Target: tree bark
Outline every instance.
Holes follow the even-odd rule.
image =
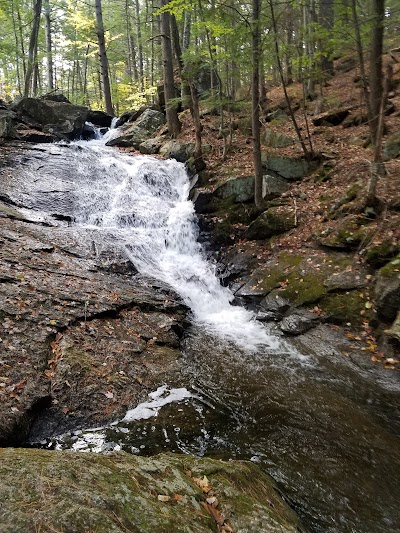
[[[255,204],[257,208],[261,209],[263,201],[262,191],[263,177],[261,154],[261,144],[260,113],[259,109],[260,97],[260,0],[253,0],[252,5],[252,88],[252,133],[253,155],[253,160],[255,176],[255,188],[254,192]]]
[[[376,145],[378,137],[378,132],[383,86],[382,82],[383,78],[382,58],[383,50],[384,21],[385,11],[385,0],[372,0],[373,14],[371,52],[370,79],[370,97],[371,117],[370,121],[371,139],[373,145]]]
[[[98,42],[101,73],[103,84],[104,99],[105,103],[106,112],[111,115],[114,115],[111,96],[111,90],[109,78],[109,71],[108,60],[106,50],[104,32],[104,26],[103,22],[101,0],[95,0],[95,5],[97,28],[97,32]]]
[[[51,13],[49,0],[44,0],[45,29],[46,37],[46,45],[47,67],[47,91],[54,91],[53,61],[52,50],[51,25],[51,19],[50,17]]]
[[[173,61],[171,41],[170,22],[170,13],[167,11],[163,11],[161,15],[162,48],[163,56],[164,91],[165,97],[166,116],[169,134],[174,138],[176,138],[180,131],[181,127],[177,112],[177,106],[172,101],[176,96],[175,92],[173,66]],[[161,0],[162,7],[168,4],[170,0]]]
[[[31,91],[32,79],[33,76],[36,57],[37,45],[39,28],[40,24],[40,19],[42,7],[42,0],[36,0],[33,7],[33,11],[34,17],[31,32],[29,45],[27,69],[25,77],[24,90],[24,96],[29,96]]]
[[[328,32],[329,38],[333,27],[334,15],[333,0],[320,0],[319,17],[319,21],[322,27]],[[333,60],[325,55],[323,55],[321,59],[321,69],[324,76],[333,76],[334,70]]]
[[[144,87],[144,76],[143,53],[142,36],[141,32],[140,17],[139,0],[135,0],[136,25],[137,32],[138,52],[139,74],[139,78],[142,91]]]

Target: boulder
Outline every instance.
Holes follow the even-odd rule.
[[[211,201],[213,197],[213,193],[206,191],[199,191],[198,189],[194,189],[191,199],[194,204],[195,209],[196,213],[203,214],[213,212],[214,208]]]
[[[397,257],[378,271],[377,279],[375,289],[375,295],[376,307],[378,315],[383,321],[391,322],[395,319],[400,308],[400,253]]]
[[[335,222],[329,227],[322,231],[319,236],[319,243],[324,246],[336,249],[343,249],[341,250],[353,249],[357,247],[365,240],[369,233],[367,225],[368,221],[365,217],[357,215],[350,215],[342,219]]]
[[[251,176],[246,176],[234,177],[229,179],[215,189],[214,194],[216,198],[224,199],[232,197],[233,201],[237,203],[251,201],[254,197],[254,176],[250,175]]]
[[[139,150],[142,154],[149,155],[155,154],[159,153],[160,148],[162,144],[163,140],[159,138],[152,138],[145,141],[139,145]]]
[[[68,103],[71,104],[71,103],[67,97],[61,93],[57,93],[51,92],[53,93],[44,94],[46,95],[41,96],[41,99],[46,100],[48,100],[56,102]]]
[[[159,127],[165,123],[165,118],[163,113],[150,109],[146,109],[134,123],[126,123],[120,130],[116,135],[105,144],[108,146],[131,146],[138,148],[140,144],[151,137]]]
[[[288,180],[298,180],[307,176],[318,167],[317,161],[308,161],[303,157],[297,157],[293,158],[285,156],[269,154],[268,152],[262,152],[262,162],[264,170],[268,173],[275,173]]]
[[[350,109],[340,109],[331,111],[321,114],[313,119],[312,121],[315,126],[327,125],[328,126],[336,126],[342,123],[350,113]]]
[[[197,458],[186,455],[159,455],[152,457],[133,456],[122,452],[107,455],[30,449],[0,449],[0,473],[2,480],[0,488],[1,514],[1,528],[3,532],[47,531],[113,533],[133,532],[152,533],[195,531],[199,533],[208,533],[212,531],[262,531],[266,533],[306,533],[296,514],[284,500],[275,482],[255,464],[242,461],[225,462],[207,458]]]
[[[160,155],[167,159],[174,159],[182,163],[186,162],[189,158],[193,156],[195,147],[194,143],[184,143],[175,140],[171,140],[162,145],[159,151]]]
[[[276,148],[282,148],[290,146],[295,144],[294,139],[288,136],[270,129],[269,127],[265,132],[264,139],[264,144],[269,147]]]
[[[256,240],[267,239],[275,235],[278,235],[286,232],[295,227],[295,217],[292,209],[288,207],[272,207],[260,215],[255,221],[250,224],[246,233],[247,238],[251,240]]]
[[[384,148],[383,155],[385,160],[388,160],[396,158],[400,156],[400,131],[398,131],[388,137],[385,143]]]
[[[0,109],[0,138],[16,138],[16,114],[12,111],[7,110],[3,109]]]
[[[13,105],[13,109],[24,123],[27,119],[28,125],[32,120],[34,125],[38,124],[44,132],[53,134],[56,138],[69,139],[80,137],[88,114],[88,108],[58,101],[24,97]]]
[[[288,190],[289,186],[286,180],[278,176],[264,175],[263,178],[262,194],[263,198],[270,200],[271,199],[276,198],[280,196]]]
[[[101,127],[110,127],[112,122],[112,116],[102,111],[98,110],[89,110],[88,113],[87,118],[86,120],[96,126]]]
[[[240,203],[252,201],[254,197],[254,175],[244,176],[234,177],[229,179],[215,189],[214,194],[215,198],[223,199],[232,198],[234,203]],[[276,198],[288,190],[288,185],[286,181],[278,176],[264,175],[263,178],[262,192],[263,198],[270,199]]]
[[[400,312],[398,312],[395,320],[391,327],[389,329],[385,330],[385,334],[390,338],[400,342]]]

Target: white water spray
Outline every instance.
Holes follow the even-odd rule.
[[[173,160],[162,161],[146,156],[127,156],[114,151],[97,140],[87,143],[77,143],[86,148],[80,152],[78,203],[76,217],[78,222],[92,228],[97,228],[121,243],[130,259],[141,273],[163,281],[176,290],[193,312],[194,322],[227,341],[231,341],[248,350],[279,347],[277,340],[268,334],[264,326],[254,320],[254,315],[243,308],[231,305],[233,296],[229,289],[221,287],[212,265],[207,261],[197,240],[198,233],[193,203],[188,200],[189,180],[183,165]],[[96,178],[88,173],[88,169],[96,169]]]

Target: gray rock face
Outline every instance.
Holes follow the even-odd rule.
[[[0,109],[0,138],[16,138],[16,114],[10,110]]]
[[[221,529],[226,524],[225,531],[262,531],[268,533],[306,533],[293,510],[285,503],[274,481],[251,462],[225,462],[206,458],[201,459],[180,455],[159,455],[151,458],[132,456],[122,452],[105,455],[26,449],[0,449],[0,472],[3,482],[0,488],[0,500],[2,504],[2,532],[7,533],[19,531],[62,531],[66,533],[81,531],[94,531],[98,533],[124,533],[128,531],[146,533],[184,532],[209,533],[216,530],[216,519]],[[206,499],[213,496],[218,503],[207,503]],[[201,479],[208,494],[201,487]]]
[[[287,231],[295,227],[295,223],[293,210],[287,207],[282,208],[280,207],[272,207],[263,213],[253,222],[249,226],[246,234],[247,238],[256,240],[267,239],[275,235],[278,235]]]
[[[178,161],[184,163],[193,156],[194,152],[194,143],[184,143],[174,140],[170,140],[161,146],[159,152],[164,158],[169,159],[174,159]]]
[[[98,110],[89,110],[87,117],[87,121],[90,122],[95,125],[101,127],[110,127],[112,122],[112,116],[102,111]]]
[[[385,143],[384,148],[383,155],[385,160],[388,160],[396,158],[400,156],[400,131],[398,131],[388,137]]]
[[[400,259],[397,258],[381,269],[378,274],[375,290],[376,307],[378,314],[383,320],[391,322],[391,321],[395,320],[397,313],[400,309],[400,275],[399,271],[400,265]]]
[[[59,138],[75,138],[81,135],[88,113],[88,108],[63,102],[24,97],[18,103],[14,104],[13,109],[22,121],[27,122],[33,121],[33,125],[41,127],[45,132],[50,133]]]
[[[276,172],[280,176],[288,180],[298,180],[308,176],[311,172],[317,168],[318,164],[314,161],[309,162],[304,158],[299,157],[295,158],[291,158],[286,156],[273,155],[263,151],[262,156],[262,161],[263,167],[268,174],[268,171]]]
[[[14,155],[9,167],[2,167],[3,197],[9,199],[9,205],[0,206],[0,412],[0,445],[20,444],[26,438],[36,411],[47,406],[46,415],[40,418],[49,435],[85,424],[95,425],[107,419],[116,419],[125,413],[127,407],[138,403],[168,378],[172,384],[178,383],[179,336],[185,311],[178,297],[162,284],[142,278],[119,250],[97,240],[97,236],[80,228],[70,226],[68,222],[73,217],[72,206],[73,181],[68,174],[73,166],[66,156],[75,157],[73,149],[53,146],[22,151],[23,161],[33,169],[40,168],[40,173],[22,174],[18,156]],[[35,209],[47,210],[48,215],[36,213]],[[57,199],[61,189],[65,202]],[[35,182],[39,188],[33,191]],[[56,199],[60,207],[54,206]]]
[[[165,118],[163,113],[150,109],[146,109],[133,124],[127,123],[120,129],[120,135],[116,136],[105,144],[109,146],[131,146],[138,148],[140,144],[150,138],[159,127],[165,123]]]
[[[219,186],[214,192],[214,196],[221,199],[232,198],[235,203],[245,203],[253,200],[254,196],[254,175],[246,176],[232,177]],[[265,175],[263,177],[262,193],[263,198],[270,199],[278,197],[288,190],[288,184],[284,179],[277,176]]]

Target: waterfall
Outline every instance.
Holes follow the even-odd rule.
[[[197,239],[198,231],[193,203],[189,199],[189,180],[183,164],[170,160],[163,161],[149,156],[127,156],[107,147],[100,141],[80,142],[78,175],[79,186],[75,217],[78,223],[102,232],[102,238],[118,242],[125,250],[127,255],[140,273],[164,281],[179,294],[192,311],[194,322],[214,334],[245,349],[278,348],[277,339],[269,335],[265,327],[255,320],[253,314],[243,308],[231,305],[233,296],[229,289],[222,287],[216,275],[214,266],[208,261]]]

